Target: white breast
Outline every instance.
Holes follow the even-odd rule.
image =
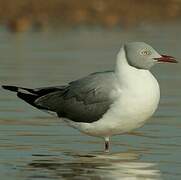
[[[100,120],[90,124],[85,123],[81,126],[81,130],[91,135],[104,136],[108,136],[125,133],[142,126],[149,117],[154,113],[157,108],[159,101],[160,97],[160,93],[159,86],[156,79],[154,77],[148,70],[138,76],[134,76],[133,80],[129,81],[129,85],[125,86],[119,85],[117,91],[117,98],[108,111],[104,115]],[[116,94],[114,89],[114,95]]]
[[[72,126],[79,129],[81,131],[90,135],[97,136],[102,136],[104,137],[128,132],[136,128],[141,127],[150,116],[154,113],[157,108],[159,102],[160,96],[160,91],[159,86],[157,81],[151,73],[147,70],[138,69],[131,66],[126,62],[124,51],[123,51],[118,58],[115,73],[117,80],[115,83],[115,86],[110,94],[110,98],[114,99],[114,103],[111,106],[109,110],[105,113],[101,119],[95,122],[91,123],[73,123]]]
[[[157,108],[159,102],[160,96],[160,91],[159,86],[157,81],[151,73],[147,70],[143,70],[135,68],[127,64],[121,64],[118,69],[116,69],[117,82],[115,85],[115,87],[110,94],[111,98],[114,98],[114,102],[111,106],[109,110],[105,113],[101,119],[93,123],[84,123],[79,125],[79,129],[85,133],[96,136],[108,136],[125,133],[142,126],[149,117],[154,113]],[[120,63],[124,63],[123,59]]]

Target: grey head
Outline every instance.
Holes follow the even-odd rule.
[[[124,47],[125,52],[128,63],[130,65],[139,69],[149,69],[155,65],[156,63],[161,62],[170,62],[174,63],[178,62],[171,56],[163,55],[161,55],[154,49],[149,45],[143,42],[131,42],[125,44]]]

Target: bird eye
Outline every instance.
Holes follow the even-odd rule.
[[[146,55],[150,55],[151,53],[151,51],[146,49],[145,51],[145,49],[141,51],[140,54],[146,56]]]

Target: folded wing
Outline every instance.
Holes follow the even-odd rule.
[[[34,101],[34,104],[37,106],[57,113],[59,117],[64,117],[76,122],[93,122],[99,120],[102,116],[109,108],[113,101],[110,97],[110,93],[113,87],[115,80],[114,72],[105,72],[101,73],[95,73],[88,76],[84,78],[72,82],[68,85],[58,89],[54,91],[41,96]]]

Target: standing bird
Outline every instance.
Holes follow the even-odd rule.
[[[105,138],[105,151],[109,151],[109,140],[111,136],[129,132],[136,128],[143,126],[147,119],[153,115],[158,105],[160,97],[160,91],[158,82],[149,70],[156,64],[163,62],[177,63],[177,61],[171,56],[161,55],[149,45],[143,42],[131,42],[123,45],[118,53],[115,70],[112,71],[98,72],[88,75],[88,76],[69,83],[68,85],[62,86],[51,87],[31,89],[27,88],[12,86],[1,86],[5,89],[17,92],[17,96],[38,109],[50,111],[54,112],[69,125],[79,130],[84,133],[93,136]]]

